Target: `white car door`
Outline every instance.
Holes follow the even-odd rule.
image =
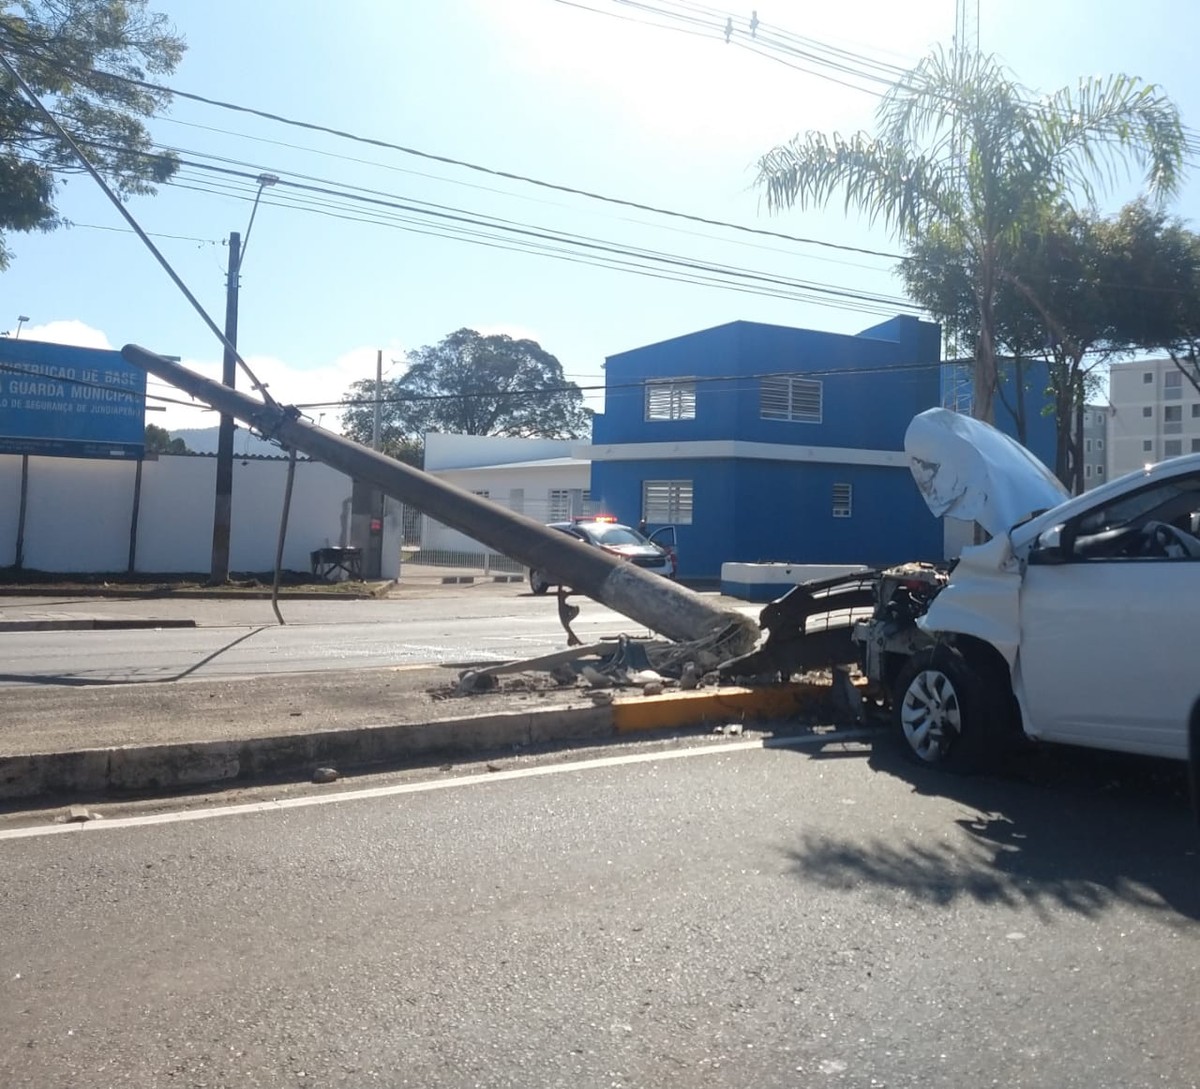
[[[1030,735],[1044,739],[1182,759],[1187,757],[1187,720],[1200,692],[1200,671],[1195,668],[1196,635],[1200,627],[1200,539],[1190,531],[1200,529],[1200,473],[1159,481],[1084,512],[1060,528],[1061,547],[1032,549],[1021,589],[1020,611],[1021,635],[1014,681]]]

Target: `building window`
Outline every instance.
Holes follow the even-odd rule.
[[[643,482],[642,507],[642,520],[648,523],[684,525],[693,523],[693,482],[689,480],[655,480]]]
[[[1143,447],[1142,445],[1143,452],[1153,452],[1153,440],[1143,440]]]
[[[847,518],[852,516],[852,485],[848,483],[834,483],[833,488],[832,515],[836,518]]]
[[[1164,407],[1164,411],[1163,418],[1165,422],[1180,422],[1182,419],[1182,406],[1178,405],[1170,405]]]
[[[1104,474],[1104,465],[1096,465],[1096,476],[1101,478]]]
[[[1196,403],[1191,405],[1191,414],[1192,418],[1200,418],[1200,403]]]
[[[805,379],[791,374],[761,378],[760,391],[761,418],[768,419],[812,423],[820,423],[822,419],[822,384],[820,380]]]
[[[1182,373],[1177,370],[1172,370],[1164,374],[1164,388],[1177,388],[1182,386]]]
[[[1085,452],[1089,453],[1092,452],[1092,439],[1085,439]]]
[[[1104,439],[1098,437],[1095,441],[1097,451],[1100,451],[1104,449]]]
[[[1191,452],[1194,453],[1200,452],[1200,439],[1194,438],[1191,441]]]
[[[1180,456],[1182,452],[1182,439],[1164,440],[1164,457],[1167,458]]]
[[[549,489],[548,496],[547,518],[548,522],[560,522],[569,520],[571,516],[570,489]]]
[[[1092,475],[1092,465],[1088,464],[1085,464],[1085,471],[1084,473],[1085,479],[1090,479]]]
[[[647,381],[645,388],[645,420],[650,421],[681,420],[696,419],[696,403],[695,380],[690,378],[673,378],[669,379]]]
[[[1152,406],[1144,406],[1142,412],[1143,418],[1150,418],[1153,414],[1153,410]]]
[[[1143,380],[1144,384],[1152,384],[1154,376],[1153,377],[1153,372],[1144,372],[1143,376]]]

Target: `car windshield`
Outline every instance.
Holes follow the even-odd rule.
[[[636,545],[646,545],[649,541],[636,531],[626,526],[615,524],[597,524],[587,526],[586,531],[588,535],[596,544],[610,547]]]

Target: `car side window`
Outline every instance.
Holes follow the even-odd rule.
[[[1082,515],[1066,526],[1063,539],[1064,551],[1073,559],[1079,561],[1112,560],[1200,560],[1200,473],[1154,483]]]

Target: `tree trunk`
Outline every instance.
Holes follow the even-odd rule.
[[[994,255],[988,252],[981,264],[981,280],[978,298],[980,325],[973,372],[972,407],[972,417],[988,423],[994,423],[994,400],[997,383],[995,348],[995,323],[994,304],[995,300]]]
[[[1055,476],[1069,489],[1071,485],[1071,460],[1072,384],[1069,366],[1065,359],[1058,358],[1051,365],[1055,427]]]
[[[1076,379],[1074,417],[1075,473],[1075,494],[1082,494],[1085,489],[1084,456],[1084,438],[1083,434],[1084,426],[1086,391],[1085,375],[1082,370],[1077,367],[1075,375]]]

